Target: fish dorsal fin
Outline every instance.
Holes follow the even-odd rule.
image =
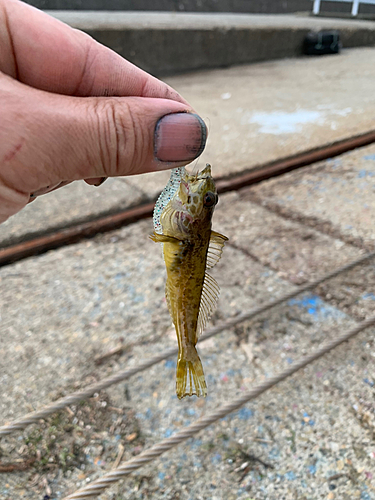
[[[153,220],[155,232],[162,235],[162,229],[160,221],[160,217],[165,208],[169,202],[173,197],[178,190],[182,179],[186,176],[186,171],[184,167],[179,167],[171,170],[170,178],[167,184],[159,196],[156,202],[153,214]]]
[[[211,230],[210,240],[207,254],[206,265],[206,269],[210,269],[215,266],[220,259],[223,249],[225,242],[229,240],[227,237],[221,234]]]
[[[197,330],[196,340],[198,339],[205,327],[215,307],[219,297],[220,290],[219,286],[214,278],[206,273],[204,279],[201,297],[198,317]]]

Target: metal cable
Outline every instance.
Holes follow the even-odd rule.
[[[324,345],[311,354],[304,357],[279,374],[266,380],[261,384],[246,392],[241,396],[226,404],[214,411],[202,417],[192,424],[168,438],[161,441],[132,459],[124,463],[117,468],[80,490],[64,498],[64,500],[74,500],[92,497],[100,494],[107,488],[127,475],[141,467],[215,422],[241,407],[244,404],[255,398],[290,376],[356,335],[368,327],[375,325],[375,316],[362,322],[356,327]]]
[[[23,430],[29,425],[36,423],[41,419],[45,418],[51,414],[68,406],[89,398],[95,393],[100,391],[129,378],[135,374],[145,370],[158,363],[178,353],[177,347],[166,350],[159,355],[152,358],[130,369],[124,370],[101,381],[90,385],[85,389],[71,394],[47,405],[38,411],[32,412],[22,417],[0,427],[0,437],[8,435],[18,430]],[[239,315],[229,320],[210,329],[201,337],[200,342],[212,337],[223,331],[273,308],[302,293],[316,287],[323,282],[351,269],[356,266],[374,257],[375,257],[375,251],[363,256],[356,260],[331,272],[320,278],[283,295],[279,298],[257,307],[245,313]]]

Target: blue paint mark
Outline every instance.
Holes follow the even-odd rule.
[[[371,387],[374,387],[374,382],[369,380],[370,379],[367,378],[363,379],[364,382]]]
[[[195,415],[196,413],[196,411],[192,408],[188,408],[186,411],[187,414],[191,416]]]
[[[168,438],[169,437],[173,434],[173,430],[171,429],[167,429],[164,434],[164,437]]]
[[[284,475],[286,479],[291,480],[295,480],[296,478],[296,476],[294,472],[292,471],[285,473],[285,475]]]
[[[358,174],[358,178],[373,177],[375,176],[375,172],[370,171],[365,169],[361,169]]]
[[[366,160],[370,160],[375,161],[375,154],[371,154],[373,155],[365,155],[363,158]]]
[[[125,274],[127,273],[119,272],[121,273],[117,273],[114,277],[115,280],[120,280],[128,275]]]
[[[217,453],[211,458],[211,462],[214,464],[218,464],[220,463],[222,459],[221,454]]]
[[[310,473],[314,475],[315,475],[316,471],[316,466],[314,465],[309,465],[307,468]]]
[[[194,439],[190,446],[193,449],[200,447],[202,444],[202,440],[200,439]]]
[[[340,318],[345,317],[345,313],[333,307],[326,303],[319,297],[315,295],[306,295],[299,299],[292,299],[288,301],[288,305],[292,306],[294,305],[306,310],[310,315],[315,316],[314,320],[315,319],[326,319],[327,317]]]
[[[365,300],[375,300],[375,294],[371,293],[367,293],[362,296],[362,298]]]
[[[362,491],[361,494],[360,499],[363,500],[373,500],[374,497],[371,497],[368,492],[364,491]]]
[[[165,363],[165,367],[168,368],[176,368],[176,362],[171,360],[166,360]]]
[[[321,300],[318,296],[314,296],[313,295],[309,296],[306,296],[301,299],[292,299],[288,301],[289,305],[295,305],[306,308],[316,309],[316,308],[321,301]]]
[[[158,478],[162,481],[163,481],[165,477],[165,473],[161,472],[158,473]]]
[[[292,364],[293,363],[293,359],[289,357],[286,358],[288,364]]]
[[[276,448],[275,447],[271,449],[268,456],[269,456],[270,459],[277,459],[280,455],[280,451]]]
[[[252,410],[245,407],[240,410],[239,409],[238,415],[239,419],[243,420],[247,420],[253,416],[254,414],[254,412]]]
[[[310,419],[306,422],[305,420],[302,421],[302,425],[305,425],[307,423],[311,426],[315,425],[315,421],[314,420],[310,418],[309,414],[306,412],[304,412],[303,415],[304,419]]]

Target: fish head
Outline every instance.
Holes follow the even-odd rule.
[[[160,223],[163,233],[179,239],[184,239],[196,233],[201,234],[205,230],[210,230],[213,212],[218,200],[217,192],[214,181],[211,175],[211,166],[207,164],[203,170],[195,175],[189,175],[185,170],[179,181],[179,185],[174,194],[160,216]]]
[[[216,203],[217,205],[218,197],[216,187],[213,179],[211,175],[211,167],[208,163],[203,170],[195,175],[186,174],[181,181],[178,193],[178,198],[181,204],[182,211],[186,213],[186,220],[190,221],[198,219],[211,219]]]

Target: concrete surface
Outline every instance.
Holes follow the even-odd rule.
[[[315,58],[288,59],[220,70],[207,71],[183,76],[170,77],[166,81],[178,90],[195,108],[207,123],[209,134],[206,150],[198,161],[193,163],[194,168],[201,167],[207,162],[212,164],[215,177],[228,176],[256,168],[260,165],[374,129],[375,101],[374,85],[375,79],[375,65],[370,63],[375,57],[375,48],[345,50],[341,55]],[[43,228],[47,231],[64,224],[68,225],[83,218],[88,218],[129,206],[140,200],[153,200],[166,184],[169,174],[162,172],[106,182],[99,188],[71,185],[59,191],[41,197],[0,227],[0,246],[28,237]],[[357,181],[358,188],[372,179],[367,176]],[[367,168],[371,168],[371,160],[367,160]],[[360,86],[357,75],[361,75]]]
[[[330,500],[375,499],[374,395],[375,359],[374,327],[273,390],[108,490],[99,499],[205,499]],[[152,231],[150,219],[116,231],[0,269],[1,338],[0,351],[0,422],[10,420],[119,369],[131,366],[176,343],[164,299],[165,272],[160,249],[146,237]],[[125,460],[134,455],[280,370],[312,349],[354,325],[359,312],[364,318],[373,315],[373,280],[356,285],[347,281],[360,280],[364,273],[375,275],[374,261],[338,278],[336,293],[350,288],[352,301],[342,301],[328,293],[323,297],[315,290],[199,345],[209,388],[209,398],[178,401],[174,393],[175,359],[168,360],[89,401],[0,442],[1,463],[16,463],[39,453],[40,460],[23,472],[0,474],[0,500],[61,498],[112,468],[117,456]],[[222,289],[217,311],[211,320],[214,324],[292,289],[296,284],[310,280],[361,255],[364,250],[305,223],[284,216],[252,199],[249,190],[223,195],[215,213],[214,228],[231,238],[222,258],[212,272]],[[94,364],[94,357],[118,345],[121,340],[130,347],[123,357],[114,357],[101,367]],[[322,169],[311,170],[309,179],[323,183]],[[337,168],[346,172],[344,160]],[[277,190],[282,200],[284,185]]]
[[[194,13],[122,12],[49,11],[50,14],[78,29],[85,31],[98,41],[108,46],[130,61],[156,76],[162,76],[195,70],[222,67],[301,55],[304,38],[310,30],[338,29],[344,48],[375,45],[375,22],[366,21],[319,18],[307,16],[279,15],[203,14]]]
[[[126,178],[116,179],[110,178],[99,189],[88,185],[84,181],[73,183],[55,191],[53,195],[39,198],[27,206],[23,211],[0,226],[0,233],[1,245],[13,244],[28,238],[44,234],[52,229],[56,230],[95,218],[99,215],[103,215],[122,210],[141,203],[145,200],[145,193],[133,185],[129,184]]]
[[[256,200],[264,206],[295,220],[304,220],[313,227],[319,224],[322,231],[332,235],[340,235],[341,239],[357,246],[371,251],[375,250],[375,144],[353,151],[334,159],[318,163],[314,165],[265,182],[248,190],[251,199]]]

